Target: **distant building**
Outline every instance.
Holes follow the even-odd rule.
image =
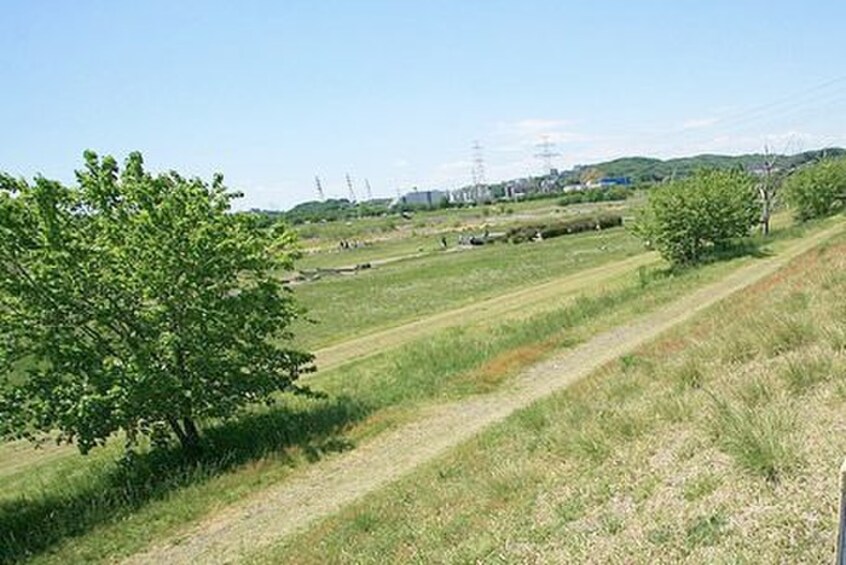
[[[451,202],[456,203],[477,204],[491,201],[493,197],[490,189],[486,186],[468,186],[451,191]]]
[[[527,183],[518,180],[514,181],[505,182],[503,187],[504,191],[504,198],[517,200],[526,196],[528,188]]]
[[[416,191],[407,193],[399,199],[400,203],[411,205],[433,207],[439,206],[444,200],[449,201],[449,195],[446,191],[432,190],[426,191]]]
[[[604,187],[613,186],[629,186],[631,183],[631,177],[606,177],[599,180],[600,186]]]

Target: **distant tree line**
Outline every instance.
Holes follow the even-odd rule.
[[[567,206],[582,203],[592,203],[627,200],[633,193],[632,188],[618,187],[606,187],[604,188],[594,188],[583,190],[579,190],[568,192],[559,198],[557,202],[558,206]]]

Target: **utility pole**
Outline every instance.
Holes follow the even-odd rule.
[[[325,202],[325,197],[321,182],[319,176],[315,176],[315,183],[319,201],[323,202],[324,200]]]
[[[369,182],[369,179],[365,179],[365,184],[367,197],[368,201],[372,200],[373,198],[372,193],[371,186]]]

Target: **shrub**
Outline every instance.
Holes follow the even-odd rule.
[[[786,197],[793,210],[796,217],[799,221],[806,221],[814,218],[823,217],[843,207],[846,199],[846,158],[825,159],[797,171],[788,178],[786,185]]]
[[[575,191],[566,193],[558,200],[557,204],[562,207],[572,205],[572,204],[617,201],[625,200],[633,193],[631,189],[620,187],[616,187],[606,188],[598,188]]]
[[[700,261],[710,251],[726,247],[735,239],[748,235],[751,227],[756,224],[759,214],[754,184],[750,176],[740,171],[702,170],[689,177],[660,187],[652,191],[647,205],[636,222],[634,230],[647,246],[656,248],[664,258],[674,264],[692,264]]]
[[[535,224],[511,228],[506,235],[506,239],[514,243],[520,243],[531,240],[539,234],[543,239],[547,239],[569,234],[621,226],[623,222],[621,216],[614,214],[605,214],[595,217],[576,218],[547,224]]]

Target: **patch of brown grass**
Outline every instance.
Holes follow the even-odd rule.
[[[463,380],[474,384],[483,392],[491,390],[498,386],[505,380],[520,370],[537,362],[556,347],[556,343],[552,339],[543,342],[519,347],[505,352],[488,361],[475,370],[467,373]]]

